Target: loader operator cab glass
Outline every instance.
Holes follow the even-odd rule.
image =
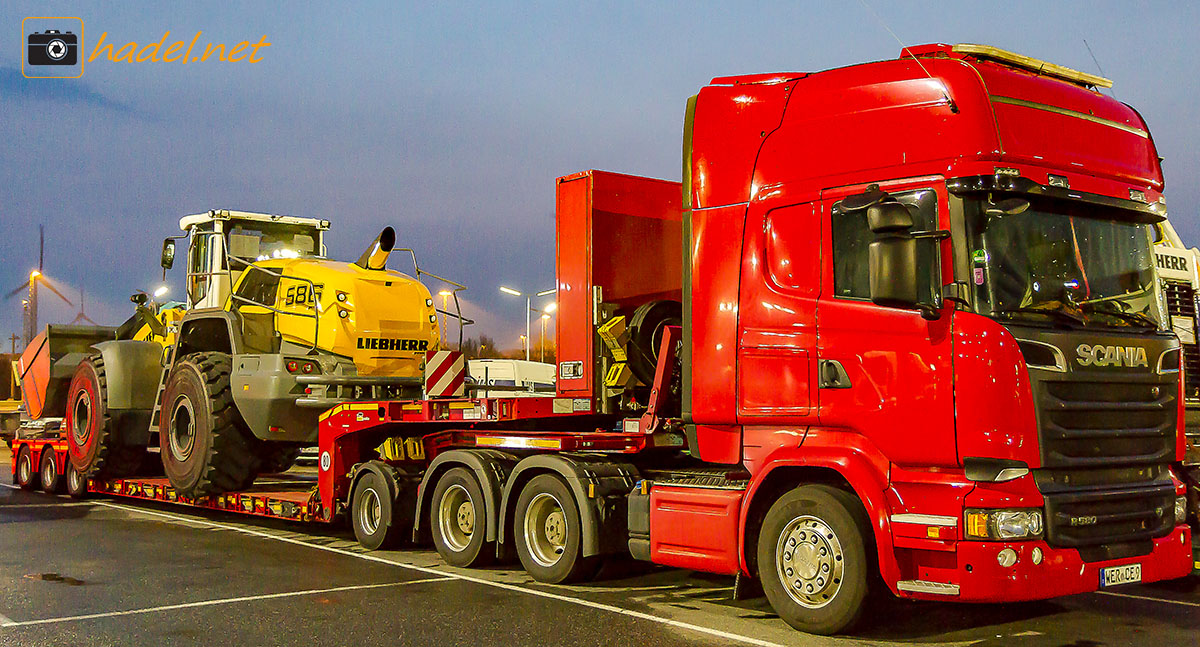
[[[968,198],[964,205],[969,240],[971,276],[976,311],[1002,320],[1040,326],[1161,330],[1166,317],[1155,279],[1153,245],[1154,225],[1130,222],[1118,213],[1094,205],[1032,197],[1029,208],[1019,213],[1001,213],[993,207],[989,216],[987,198]]]
[[[189,250],[187,270],[187,293],[191,304],[199,303],[207,294],[211,280],[210,257],[212,246],[213,226],[210,222],[193,228]]]
[[[277,223],[257,222],[238,222],[227,229],[227,246],[230,256],[250,262],[278,258],[294,258],[314,256],[318,247],[317,233],[310,227]]]

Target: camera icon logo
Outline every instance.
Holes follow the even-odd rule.
[[[62,65],[67,66],[76,65],[78,61],[78,36],[70,32],[61,32],[57,30],[46,30],[41,33],[32,33],[28,35],[27,44],[27,60],[30,65]]]
[[[82,76],[86,56],[82,52],[84,36],[84,27],[82,19],[77,17],[28,17],[22,20],[22,31],[24,54],[22,61],[22,74],[28,78],[78,78]]]

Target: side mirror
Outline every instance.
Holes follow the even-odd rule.
[[[872,233],[879,234],[901,232],[906,232],[914,228],[914,221],[910,208],[903,204],[893,201],[888,201],[875,204],[867,208],[867,224]]]
[[[920,311],[924,319],[933,320],[939,317],[940,300],[932,304],[922,300],[922,286],[927,283],[918,274],[919,245],[937,245],[937,239],[932,237],[915,237],[906,231],[890,233],[884,233],[868,245],[869,287],[872,302],[879,305]]]
[[[161,258],[161,265],[164,270],[168,270],[172,268],[175,257],[176,249],[176,241],[172,239],[166,239],[163,243]]]

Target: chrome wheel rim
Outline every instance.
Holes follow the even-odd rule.
[[[551,567],[558,563],[564,553],[568,534],[565,516],[561,502],[552,494],[543,492],[536,495],[530,502],[527,508],[524,520],[523,534],[531,556],[542,567]]]
[[[18,476],[21,483],[27,483],[31,481],[32,477],[31,459],[28,454],[24,454],[19,457]]]
[[[439,527],[441,536],[448,547],[455,552],[462,552],[469,546],[474,532],[475,514],[475,507],[469,493],[462,485],[454,484],[445,491],[439,504]]]
[[[359,513],[359,522],[366,534],[371,535],[375,533],[379,528],[382,516],[381,511],[381,504],[380,497],[374,488],[368,488],[365,491]]]
[[[73,491],[82,491],[83,485],[82,477],[77,470],[68,467],[67,475],[69,488]]]
[[[72,432],[76,445],[81,446],[87,443],[91,433],[91,425],[92,405],[90,393],[85,390],[80,392],[75,401],[73,409]]]
[[[43,464],[41,474],[43,485],[49,485],[56,478],[56,467],[54,459],[50,458],[49,460],[43,459]]]
[[[807,608],[814,609],[824,607],[832,601],[840,589],[844,574],[844,553],[838,537],[825,521],[813,516],[805,515],[794,518],[780,533],[776,551],[776,570],[785,590],[795,603]]]
[[[180,462],[185,462],[190,456],[195,446],[195,417],[193,408],[189,399],[179,397],[172,412],[168,436],[169,440],[169,447],[173,458]]]

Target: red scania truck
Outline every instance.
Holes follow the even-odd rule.
[[[590,578],[605,555],[626,554],[660,564],[737,576],[739,593],[759,583],[777,613],[795,628],[816,633],[840,632],[856,621],[872,588],[908,598],[986,602],[1030,600],[1187,575],[1193,566],[1183,487],[1171,468],[1183,455],[1180,350],[1155,281],[1152,226],[1164,218],[1163,180],[1153,141],[1137,111],[1097,91],[1107,80],[989,47],[939,44],[906,49],[898,59],[820,72],[717,77],[686,104],[682,184],[593,171],[560,178],[557,185],[557,392],[551,397],[459,397],[338,404],[320,417],[318,485],[313,492],[237,491],[192,503],[268,516],[325,521],[348,518],[360,542],[375,549],[403,536],[431,540],[447,563],[467,567],[514,555],[537,581],[560,582]],[[159,479],[92,481],[92,491],[186,502]],[[397,460],[382,460],[374,449],[389,438],[405,449]]]

